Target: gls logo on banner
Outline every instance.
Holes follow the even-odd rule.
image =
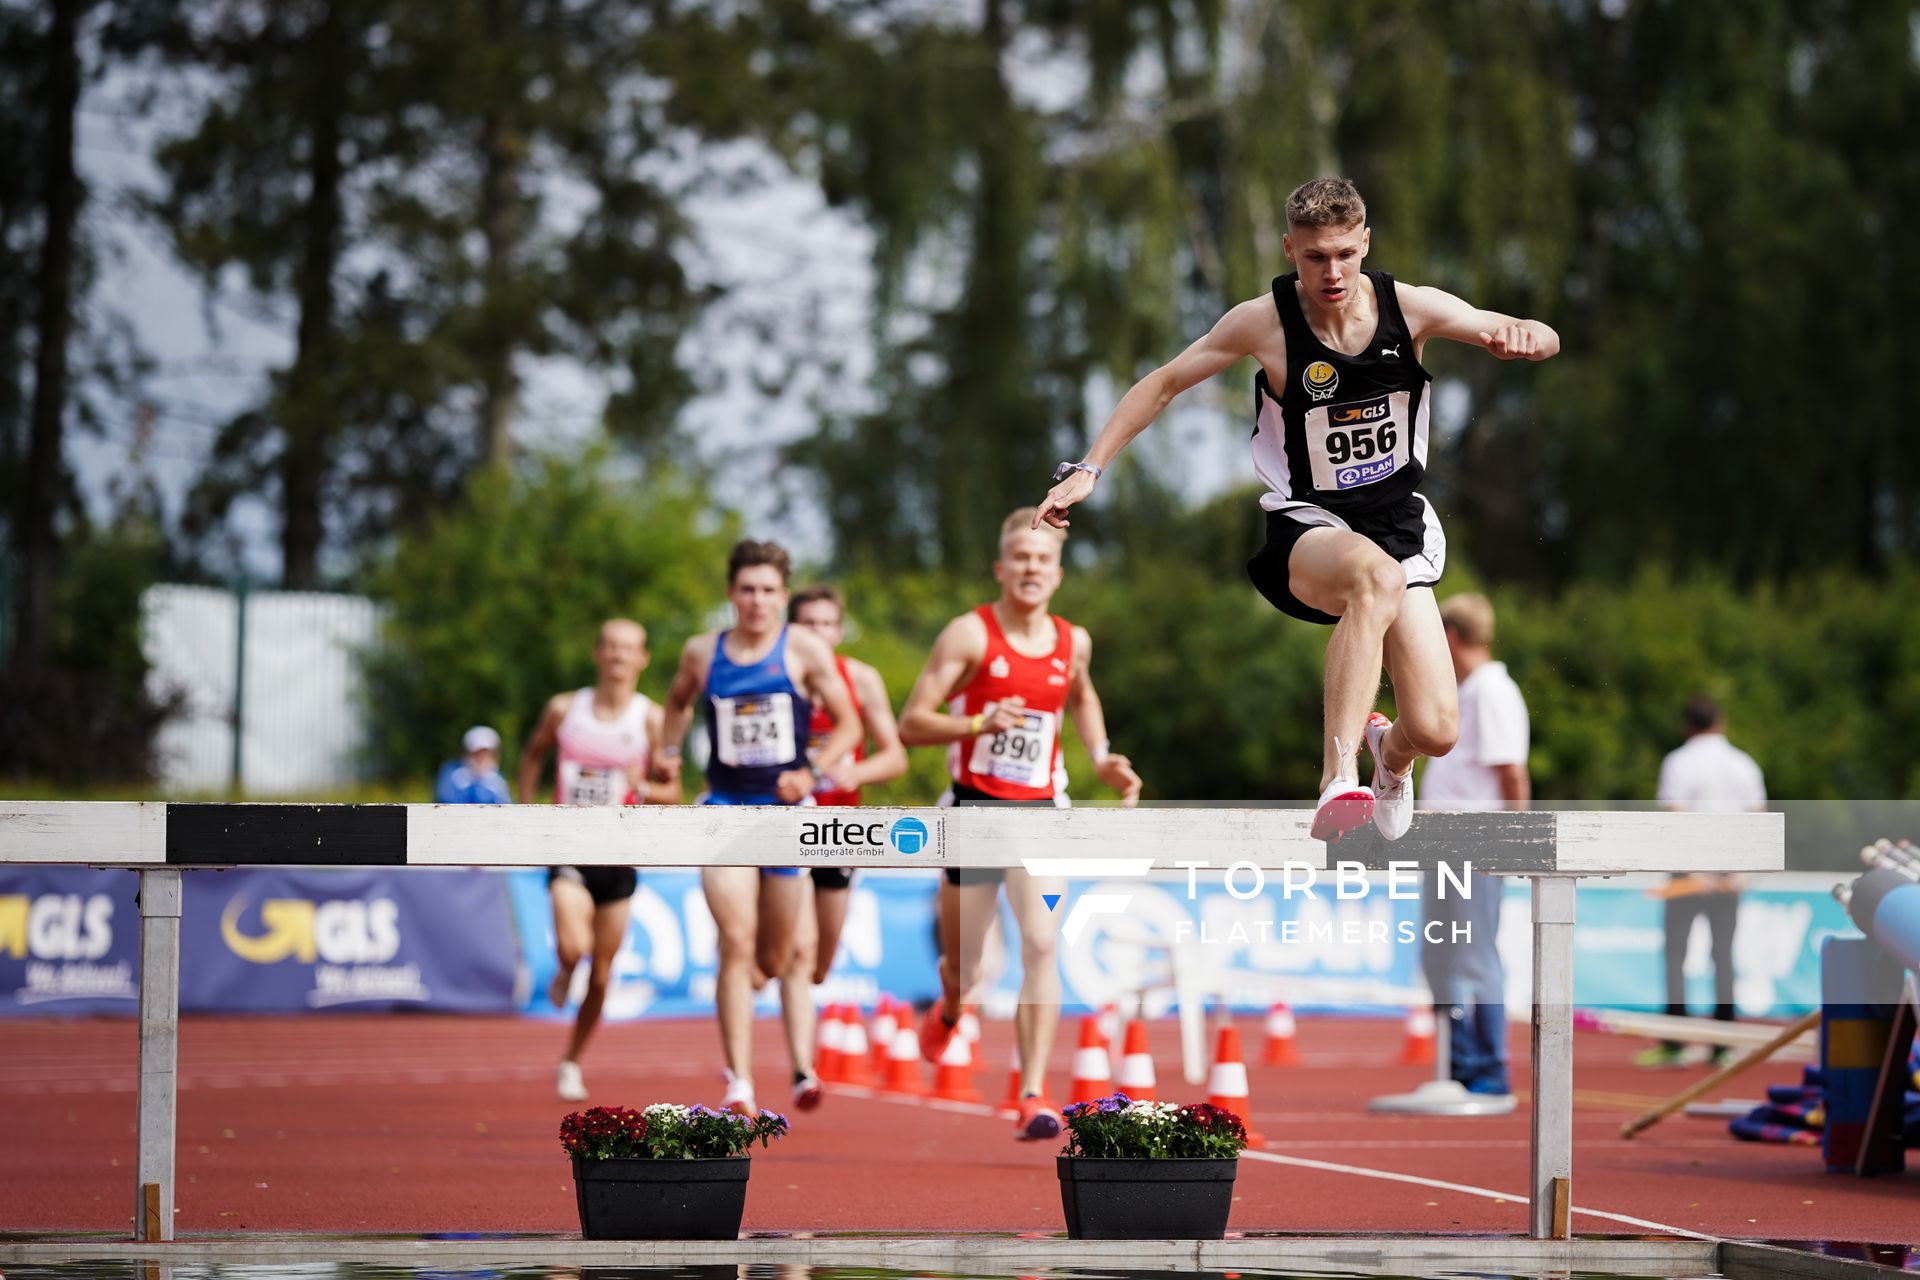
[[[260,932],[250,934],[241,925],[247,904],[243,894],[230,899],[221,916],[221,935],[233,954],[252,964],[274,964],[290,958],[304,964],[323,963],[335,965],[383,964],[395,958],[401,946],[398,905],[390,899],[338,899],[316,903],[306,899],[266,899],[259,907]]]
[[[945,861],[943,819],[934,814],[929,821],[910,814],[893,819],[873,816],[872,810],[813,808],[801,810],[797,828],[797,858],[804,860],[840,860],[881,859],[893,854],[913,855],[935,861]]]
[[[1032,876],[1045,878],[1144,878],[1153,869],[1152,857],[1138,858],[1022,858],[1022,864]],[[1089,893],[1079,896],[1060,930],[1068,945],[1074,945],[1090,920],[1095,916],[1124,914],[1132,901],[1132,894]],[[1050,908],[1058,906],[1057,899],[1048,903]]]

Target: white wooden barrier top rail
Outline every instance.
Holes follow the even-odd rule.
[[[1163,869],[1188,861],[1325,868],[1343,860],[1382,870],[1390,863],[1471,862],[1476,870],[1513,875],[1605,875],[1645,871],[1778,871],[1784,864],[1785,818],[1777,813],[1707,814],[1636,811],[1540,811],[1513,813],[1421,813],[1406,838],[1389,844],[1365,828],[1332,847],[1308,836],[1309,812],[1277,808],[1001,809],[642,806],[619,808],[566,808],[547,805],[301,804],[0,801],[0,863],[149,867],[300,865],[546,866],[550,865],[1014,867],[1029,859],[1146,859]]]

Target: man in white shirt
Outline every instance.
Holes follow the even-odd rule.
[[[1732,813],[1765,810],[1766,794],[1762,771],[1752,758],[1726,740],[1723,711],[1712,699],[1701,695],[1687,704],[1682,716],[1689,738],[1663,759],[1656,796],[1665,810]],[[1660,893],[1665,900],[1665,980],[1668,1015],[1686,1016],[1684,964],[1694,920],[1704,915],[1709,925],[1715,994],[1714,1018],[1733,1021],[1733,944],[1741,880],[1737,875],[1699,873],[1673,877]],[[1671,1040],[1642,1052],[1635,1061],[1641,1066],[1681,1066],[1688,1060],[1684,1046]],[[1723,1047],[1715,1052],[1715,1061],[1723,1060],[1729,1051]]]
[[[1484,595],[1462,594],[1449,597],[1439,609],[1458,686],[1460,722],[1458,739],[1451,753],[1428,761],[1421,787],[1421,808],[1448,811],[1524,810],[1531,802],[1531,784],[1527,766],[1531,730],[1525,700],[1503,663],[1491,659],[1495,612]],[[1476,870],[1469,879],[1470,898],[1437,895],[1437,872],[1426,876],[1424,897],[1427,920],[1444,922],[1450,938],[1454,924],[1470,924],[1471,937],[1423,947],[1422,962],[1439,1017],[1449,1018],[1450,1076],[1473,1094],[1508,1095],[1504,975],[1496,944],[1500,918],[1501,882]]]

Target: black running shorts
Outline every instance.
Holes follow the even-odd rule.
[[[1292,618],[1323,625],[1335,625],[1339,619],[1300,602],[1291,589],[1289,560],[1294,547],[1308,531],[1321,527],[1343,528],[1367,538],[1403,567],[1408,587],[1433,587],[1444,573],[1445,537],[1429,503],[1417,493],[1386,511],[1341,517],[1319,508],[1304,505],[1267,513],[1267,541],[1248,563],[1248,575],[1257,589],[1275,607]]]
[[[1053,798],[1033,799],[1008,799],[992,796],[976,789],[955,784],[951,787],[954,795],[953,807],[987,807],[1052,808],[1057,807]],[[948,882],[957,886],[975,884],[998,884],[1004,880],[1005,871],[1001,868],[972,868],[968,869],[948,868],[944,873]]]
[[[550,888],[556,880],[569,880],[586,888],[596,908],[612,905],[630,898],[637,888],[637,870],[627,867],[589,866],[585,867],[563,866],[550,868],[547,875],[547,882]]]

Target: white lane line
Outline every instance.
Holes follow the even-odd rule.
[[[1242,1152],[1244,1158],[1314,1170],[1380,1179],[1524,1205],[1531,1203],[1528,1196],[1411,1175],[1252,1150]],[[981,1104],[959,1103],[887,1092],[856,1086],[830,1084],[825,1087],[828,1092],[907,1105],[920,1105],[967,1114],[998,1116],[1007,1114],[1003,1109]],[[1718,1237],[1655,1221],[1575,1205],[1572,1212],[1641,1228],[1699,1240],[1715,1241]]]
[[[1242,1152],[1242,1157],[1308,1169],[1380,1179],[1524,1205],[1531,1204],[1528,1196],[1418,1176],[1251,1150]],[[1583,1207],[1576,1204],[1571,1209],[1575,1213],[1695,1239],[1713,1241],[1718,1237],[1650,1220]]]

